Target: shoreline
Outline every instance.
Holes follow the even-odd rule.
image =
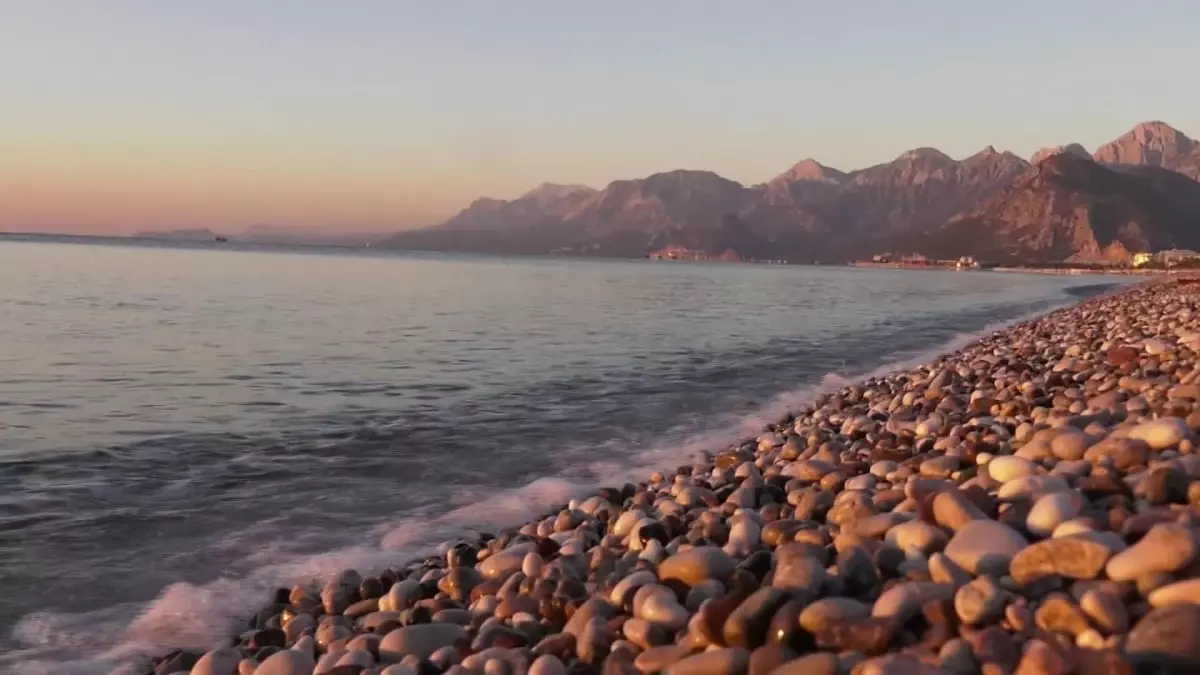
[[[607,488],[521,527],[446,545],[436,554],[368,578],[350,570],[321,586],[281,589],[227,650],[173,653],[153,665],[155,675],[192,672],[203,675],[312,673],[418,675],[539,671],[538,675],[651,672],[744,674],[787,673],[1026,672],[1026,662],[1060,661],[1093,671],[1101,664],[1175,664],[1200,669],[1200,647],[1183,639],[1176,648],[1153,638],[1182,621],[1186,631],[1200,629],[1200,588],[1196,530],[1200,466],[1192,452],[1200,385],[1200,362],[1200,288],[1168,279],[1127,286],[995,332],[918,368],[875,377],[827,395],[757,437],[636,484]],[[1175,547],[1170,568],[1126,578],[1169,543]],[[1106,624],[1097,607],[1125,621]]]
[[[884,269],[910,271],[925,271],[982,272],[995,272],[1015,274],[1032,274],[1074,276],[1084,276],[1088,275],[1156,278],[1175,275],[1186,276],[1190,270],[1166,270],[1150,268],[1100,267],[1024,267],[999,265],[968,269],[958,269],[950,265],[929,264],[925,265],[897,262],[852,261],[846,266],[861,269]]]

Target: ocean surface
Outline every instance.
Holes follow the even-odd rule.
[[[266,599],[266,591],[352,566],[365,571],[403,562],[460,533],[511,525],[599,484],[623,481],[755,433],[821,389],[945,352],[1003,324],[1098,293],[1118,280],[992,273],[454,256],[361,251],[0,238],[0,673],[127,673],[130,662],[173,646],[205,647],[220,642]]]

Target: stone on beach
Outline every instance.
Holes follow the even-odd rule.
[[[1064,537],[1041,541],[1024,548],[1013,557],[1009,570],[1016,583],[1028,584],[1043,578],[1056,576],[1074,579],[1094,579],[1101,573],[1112,552],[1104,545],[1082,537]]]
[[[1105,569],[1108,577],[1116,581],[1131,581],[1143,575],[1158,572],[1175,572],[1190,563],[1196,555],[1196,539],[1191,530],[1179,525],[1162,523],[1153,526],[1139,542],[1109,560]]]
[[[687,657],[669,666],[662,671],[666,675],[730,675],[744,672],[751,654],[745,649],[740,647],[733,647],[708,651]]]
[[[1058,525],[1079,515],[1084,505],[1084,499],[1080,494],[1073,492],[1061,491],[1042,496],[1033,505],[1026,520],[1026,525],[1029,532],[1035,536],[1044,538],[1050,536]]]
[[[1129,633],[1125,646],[1126,652],[1140,672],[1189,673],[1200,672],[1200,605],[1173,605],[1155,609],[1140,620]]]
[[[310,656],[293,649],[285,649],[275,653],[262,662],[255,671],[255,675],[311,675],[315,667],[315,663]]]
[[[934,497],[932,506],[933,514],[937,524],[956,532],[970,522],[977,520],[986,520],[987,516],[973,503],[958,490],[947,490],[939,493]]]
[[[806,630],[816,635],[830,626],[848,619],[864,618],[871,615],[872,606],[852,598],[834,597],[821,599],[806,606],[799,616],[799,623]]]
[[[232,675],[236,672],[242,657],[240,653],[233,649],[219,649],[205,653],[195,664],[190,671],[194,675]]]
[[[897,585],[886,591],[875,601],[871,614],[874,617],[894,620],[899,624],[903,624],[927,602],[948,599],[954,595],[954,589],[951,585],[929,582],[910,582]]]
[[[944,553],[952,561],[960,567],[973,574],[991,574],[999,576],[1007,574],[1010,562],[1029,543],[1020,534],[1007,525],[991,520],[978,520],[969,522],[962,526],[945,547]]]
[[[1162,607],[1177,604],[1189,604],[1200,605],[1200,579],[1193,578],[1175,582],[1158,587],[1149,594],[1148,601],[1152,607]]]
[[[659,568],[659,578],[666,580],[678,580],[690,586],[694,586],[708,579],[721,579],[731,574],[736,566],[734,559],[721,549],[709,546],[698,546],[676,554],[663,561]]]
[[[917,520],[911,520],[891,527],[886,533],[885,540],[905,551],[915,551],[925,555],[943,549],[949,539],[947,535],[942,529]]]
[[[428,658],[440,648],[453,645],[468,638],[464,627],[453,624],[426,623],[397,628],[384,636],[378,647],[381,660],[399,661],[405,656],[412,655],[422,659]]]
[[[1144,441],[1152,450],[1160,450],[1170,448],[1192,435],[1191,430],[1183,420],[1175,417],[1167,417],[1138,425],[1129,432],[1128,438]]]
[[[1000,456],[993,459],[986,465],[989,474],[993,480],[1004,483],[1027,476],[1034,475],[1037,471],[1037,465],[1027,459],[1015,456]]]
[[[955,610],[961,621],[970,624],[984,624],[992,622],[1001,615],[1005,602],[1005,592],[991,576],[981,576],[958,589],[954,597]]]
[[[524,563],[526,555],[530,552],[533,546],[517,546],[505,549],[488,557],[479,564],[479,571],[485,579],[500,579],[507,578],[511,573],[520,571]]]

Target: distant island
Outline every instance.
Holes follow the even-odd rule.
[[[544,184],[513,200],[480,198],[452,218],[427,228],[398,233],[379,242],[379,246],[418,250],[702,260],[813,262],[867,261],[887,251],[903,251],[933,259],[955,261],[964,257],[990,264],[1070,263],[1081,265],[1131,265],[1136,257],[1159,251],[1200,249],[1200,143],[1160,121],[1141,124],[1090,154],[1076,142],[1039,150],[1029,161],[989,146],[959,161],[933,148],[916,148],[884,164],[844,172],[806,158],[765,183],[748,187],[708,171],[676,170],[637,179],[614,181],[602,190],[579,185]]]
[[[228,236],[215,233],[208,229],[200,228],[198,229],[182,229],[158,231],[142,231],[129,235],[134,238],[156,239],[195,242],[221,242],[230,241]]]

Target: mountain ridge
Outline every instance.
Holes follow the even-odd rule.
[[[545,183],[512,200],[479,199],[443,223],[390,237],[383,245],[405,248],[513,253],[643,257],[668,246],[747,259],[818,260],[835,261],[865,256],[889,246],[934,252],[1039,259],[1052,255],[1116,258],[1157,242],[1192,242],[1180,223],[1195,214],[1200,231],[1200,206],[1194,206],[1189,185],[1200,176],[1200,144],[1163,122],[1145,122],[1089,155],[1078,143],[1042,149],[1030,161],[991,146],[958,160],[933,147],[919,147],[899,154],[893,160],[851,171],[837,170],[808,157],[763,183],[748,187],[710,171],[680,169],[611,182],[603,188]],[[961,234],[983,225],[1015,238],[1003,246],[988,232],[970,237]],[[1121,214],[1128,219],[1120,237],[1111,234],[1107,220]],[[1050,204],[1076,204],[1080,215],[1070,216]],[[1159,175],[1150,179],[1155,170],[1182,177],[1188,184]],[[1170,208],[1144,203],[1153,196]],[[1110,198],[1096,191],[1110,190]]]

